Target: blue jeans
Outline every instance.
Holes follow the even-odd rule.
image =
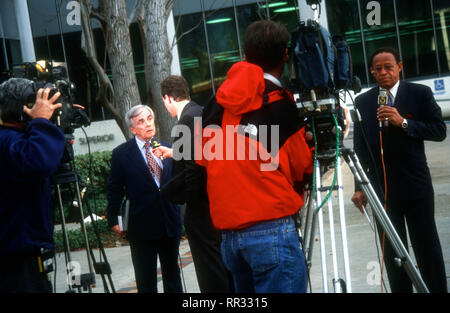
[[[222,256],[225,265],[232,274],[236,292],[241,293],[302,293],[306,292],[306,274],[305,259],[299,244],[298,236],[293,219],[289,216],[280,219],[262,222],[244,229],[235,231],[222,231],[222,242],[221,246]]]

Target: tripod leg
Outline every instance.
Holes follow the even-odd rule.
[[[323,211],[322,209],[314,213],[318,215],[319,232],[320,250],[321,259],[322,273],[322,280],[324,292],[327,293],[329,292],[328,286],[327,259],[325,241],[325,235],[323,221]],[[320,165],[317,160],[315,169],[316,173],[316,203],[318,204],[322,203],[321,198],[320,188],[321,184]]]
[[[344,188],[343,184],[341,160],[340,156],[337,160],[337,170],[338,192],[338,198],[340,219],[340,223],[342,238],[342,244],[344,263],[344,267],[346,283],[346,288],[347,292],[351,293],[352,291],[351,279],[350,270],[350,264],[348,250],[347,231],[345,214],[344,201],[343,188]]]
[[[375,191],[371,185],[354,151],[348,150],[344,153],[345,162],[347,162],[356,180],[360,183],[365,194],[373,210],[374,215],[385,232],[402,265],[419,293],[428,293],[429,291],[423,280],[414,265],[411,258],[408,253],[395,229],[389,219]]]
[[[73,265],[70,250],[70,248],[66,226],[64,214],[64,210],[62,200],[61,193],[61,189],[59,184],[56,184],[56,188],[58,199],[59,205],[59,209],[61,221],[61,228],[63,236],[64,251],[66,267],[66,280],[68,287],[68,292],[72,292],[72,285],[73,275],[72,273],[73,269]]]
[[[111,276],[111,268],[108,262],[107,258],[102,241],[101,240],[100,233],[97,227],[96,221],[94,221],[93,214],[88,202],[86,200],[86,207],[90,216],[95,235],[97,239],[98,244],[101,257],[105,260],[103,263],[98,263],[97,264],[92,248],[90,252],[92,259],[94,263],[94,267],[97,273],[100,273],[103,282],[105,293],[109,293],[109,289],[106,283],[105,277],[105,273],[107,275],[110,287],[111,287],[112,293],[116,293],[114,285]],[[98,270],[99,265],[103,266]]]
[[[95,272],[94,274],[91,258],[89,253],[90,249],[90,246],[87,233],[86,227],[84,221],[83,205],[81,197],[79,185],[78,181],[78,177],[76,173],[74,173],[75,177],[76,194],[79,205],[80,213],[80,222],[81,228],[83,233],[86,246],[86,250],[88,266],[89,270],[89,275],[91,278],[91,282],[92,280],[95,284]],[[90,282],[88,285],[88,289],[91,294],[92,291],[92,285]]]
[[[331,247],[332,251],[333,267],[334,278],[333,280],[334,288],[336,293],[340,293],[343,291],[340,287],[339,271],[338,269],[337,260],[336,243],[335,238],[334,219],[334,215],[332,203],[332,198],[331,196],[328,200],[328,209],[329,217],[330,233]]]

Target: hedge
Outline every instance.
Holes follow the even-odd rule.
[[[84,186],[87,187],[84,199],[83,213],[85,217],[89,215],[88,207],[95,214],[101,216],[106,216],[107,198],[107,183],[110,169],[111,159],[111,150],[104,152],[93,152],[90,158],[88,154],[76,156],[74,159],[74,169],[79,175],[80,193]],[[73,200],[76,199],[76,192],[75,183],[61,185],[61,194],[64,210],[64,216],[66,223],[79,222],[80,218],[79,209],[72,204]],[[53,201],[56,212],[55,217],[55,222],[60,224],[59,202],[57,194],[53,189]]]
[[[83,214],[85,218],[89,216],[90,211],[99,216],[106,216],[107,200],[107,182],[109,174],[111,161],[111,150],[104,152],[93,152],[90,158],[88,154],[75,156],[73,169],[79,174],[80,193],[84,186],[86,186],[86,192],[83,199]],[[80,223],[80,210],[72,204],[74,199],[76,199],[76,189],[74,183],[61,185],[61,198],[63,205],[64,218],[66,223]],[[109,227],[106,220],[97,220],[97,224],[102,242],[105,247],[114,245],[117,240],[116,236]],[[69,243],[71,251],[85,248],[85,240],[81,229],[68,231]],[[52,188],[53,201],[55,212],[55,224],[61,224],[59,199],[57,195],[56,188]],[[88,237],[91,247],[98,248],[98,243],[92,226],[90,222],[86,226]],[[54,235],[55,245],[55,249],[59,252],[64,250],[62,231],[55,231]]]
[[[95,222],[100,236],[103,247],[108,247],[115,246],[115,244],[118,239],[114,232],[110,229],[106,220],[99,220]],[[86,248],[86,244],[83,232],[82,232],[81,228],[74,230],[68,230],[67,232],[69,241],[70,251],[73,251]],[[97,248],[99,247],[97,238],[95,234],[93,225],[90,223],[86,224],[86,228],[89,244],[91,248]],[[59,230],[54,233],[55,248],[56,252],[60,252],[64,251],[63,233],[62,230]]]

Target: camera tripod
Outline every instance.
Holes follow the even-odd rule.
[[[316,132],[321,132],[319,137],[321,141],[318,146],[316,141],[316,156],[314,164],[314,172],[312,184],[312,194],[306,206],[307,213],[303,216],[300,231],[300,237],[303,233],[303,245],[308,273],[310,269],[316,228],[318,224],[323,289],[325,293],[329,292],[327,257],[324,223],[322,206],[327,202],[329,215],[331,252],[333,264],[333,285],[335,293],[352,292],[349,255],[348,250],[343,191],[344,187],[342,178],[341,161],[341,156],[348,165],[357,183],[361,185],[371,207],[374,216],[385,233],[393,248],[397,257],[395,261],[398,266],[403,266],[417,291],[421,293],[429,293],[428,289],[420,275],[383,207],[376,193],[362,167],[357,156],[353,150],[344,147],[339,138],[339,127],[336,119],[333,115],[334,123],[334,131],[327,125],[327,131],[322,131],[320,127],[329,123],[330,116],[325,116],[325,119],[320,120],[323,115],[319,114],[319,120],[323,124],[318,124],[317,130],[312,118],[312,128],[315,136]],[[334,213],[332,205],[332,193],[337,191],[338,205],[342,243],[342,251],[345,279],[339,277],[334,220]],[[322,186],[322,176],[325,171],[334,164],[335,171],[333,181],[330,186]],[[333,148],[330,144],[332,136],[336,136],[336,144]],[[328,192],[326,198],[322,200],[321,192]]]
[[[92,287],[96,282],[95,273],[100,274],[103,282],[105,293],[116,292],[111,278],[112,271],[109,264],[106,255],[95,220],[94,220],[92,212],[87,202],[86,205],[98,244],[101,255],[104,262],[97,262],[92,249],[90,245],[85,223],[84,224],[83,201],[83,196],[87,186],[84,187],[83,192],[80,191],[80,181],[79,174],[73,168],[71,164],[73,160],[73,153],[69,150],[73,149],[70,143],[66,143],[66,147],[65,156],[69,155],[69,162],[63,163],[59,170],[53,175],[51,180],[56,189],[56,193],[58,200],[61,223],[61,227],[63,238],[64,251],[67,279],[68,293],[72,293],[78,290],[78,292],[87,291],[92,294]],[[83,234],[87,256],[87,260],[89,272],[85,274],[81,274],[80,266],[78,262],[73,262],[70,249],[69,239],[64,216],[64,207],[61,192],[61,185],[73,184],[76,194],[74,204],[79,209],[81,230]],[[109,288],[105,276],[107,276],[110,287]]]

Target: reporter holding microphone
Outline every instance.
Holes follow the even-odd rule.
[[[442,251],[434,219],[434,193],[430,174],[426,159],[424,144],[424,140],[441,141],[446,138],[446,126],[442,118],[441,109],[437,104],[429,87],[399,80],[403,65],[397,51],[389,47],[384,47],[373,52],[371,60],[371,72],[379,85],[354,99],[362,118],[362,123],[355,123],[354,134],[354,147],[363,167],[379,196],[393,225],[406,247],[407,243],[406,224],[422,278],[431,292],[447,292],[447,284]],[[404,269],[395,264],[396,255],[389,241],[383,238],[383,231],[379,226],[380,240],[384,249],[384,260],[392,292],[412,293],[412,283]],[[363,210],[367,200],[359,185],[351,199],[359,209]]]
[[[59,92],[49,98],[50,88],[37,90],[36,100],[32,108],[26,107],[26,93],[32,94],[31,89],[33,81],[20,78],[12,78],[0,85],[0,278],[0,293],[48,293],[52,291],[52,286],[46,275],[43,263],[43,251],[51,255],[54,251],[53,232],[53,213],[50,198],[50,182],[49,178],[57,169],[64,152],[65,138],[61,130],[49,121],[56,109],[61,108],[61,103],[56,103],[60,95]]]

